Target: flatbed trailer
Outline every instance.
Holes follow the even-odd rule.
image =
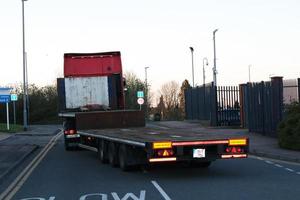
[[[121,59],[121,53],[117,51],[115,52],[89,53],[68,53],[64,54],[64,77],[57,79],[58,100],[59,110],[59,116],[63,118],[63,126],[65,145],[65,150],[71,150],[80,147],[97,152],[99,159],[104,163],[108,162],[113,166],[120,166],[123,170],[127,170],[134,166],[145,165],[152,163],[177,162],[186,162],[203,167],[208,167],[212,161],[219,159],[242,158],[247,158],[249,139],[238,135],[215,133],[208,133],[198,130],[180,127],[145,126],[145,112],[136,110],[125,110],[125,96],[124,89],[126,85],[126,81],[123,77]],[[133,95],[128,98],[135,98]]]
[[[127,170],[135,166],[141,165],[145,165],[153,163],[176,162],[185,162],[202,167],[208,167],[212,161],[219,159],[247,158],[249,149],[249,139],[238,134],[211,132],[208,133],[200,129],[171,127],[160,126],[154,123],[150,123],[144,127],[133,127],[119,128],[89,129],[79,130],[73,126],[74,130],[69,127],[65,127],[65,138],[72,141],[76,146],[96,152],[100,160],[104,163],[109,163],[113,166],[120,166],[123,170]],[[67,113],[59,115],[69,121],[76,120],[77,114],[80,115],[83,113]]]

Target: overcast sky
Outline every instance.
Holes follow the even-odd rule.
[[[29,0],[25,3],[26,39],[26,50],[28,54],[28,66],[29,82],[39,85],[54,83],[57,76],[61,76],[63,68],[63,52],[88,52],[121,51],[124,70],[136,73],[140,78],[144,80],[144,67],[148,67],[148,79],[154,90],[158,89],[162,83],[174,80],[181,84],[184,79],[192,80],[191,56],[189,47],[194,46],[195,68],[195,84],[202,84],[202,57],[207,57],[210,65],[206,67],[207,81],[212,81],[213,51],[212,33],[215,28],[220,30],[216,33],[218,85],[234,85],[248,81],[248,66],[251,65],[251,81],[268,80],[270,75],[281,75],[287,79],[300,77],[300,0],[211,0],[207,1],[195,0],[111,0],[107,1],[95,0]],[[22,47],[21,0],[8,0],[1,2],[0,13],[0,57],[1,63],[0,82],[1,86],[22,81]]]

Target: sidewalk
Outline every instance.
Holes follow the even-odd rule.
[[[287,161],[300,163],[300,151],[295,151],[283,149],[279,147],[278,143],[277,138],[268,137],[257,133],[249,133],[247,129],[232,129],[224,127],[205,127],[200,125],[199,121],[162,121],[157,123],[155,121],[154,126],[157,125],[167,127],[176,127],[180,128],[184,127],[195,130],[195,132],[205,132],[208,134],[214,132],[218,132],[228,134],[232,134],[243,137],[244,136],[249,137],[250,141],[250,154],[258,156]]]
[[[60,125],[33,125],[29,127],[28,131],[24,132],[20,132],[15,134],[0,133],[0,185],[4,180],[9,175],[28,157],[41,146],[47,143],[50,138],[59,132]]]
[[[283,149],[279,147],[277,138],[273,138],[261,135],[257,133],[244,133],[249,137],[250,141],[250,153],[254,155],[264,157],[281,160],[285,161],[296,162],[300,163],[300,151],[295,151],[291,150]]]

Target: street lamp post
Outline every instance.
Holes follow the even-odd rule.
[[[248,72],[249,78],[249,82],[251,82],[251,65],[248,65]]]
[[[214,85],[217,86],[217,80],[216,73],[217,75],[216,62],[216,48],[215,39],[215,35],[218,30],[219,29],[215,29],[213,32],[213,38],[214,52],[214,62],[213,73],[213,77]]]
[[[208,60],[205,56],[203,59],[203,87],[205,87],[205,65],[208,66]],[[205,62],[206,60],[206,64]]]
[[[191,52],[192,60],[192,78],[193,88],[194,86],[194,58],[193,54],[194,50],[193,47],[189,47]]]
[[[145,110],[146,120],[148,117],[148,90],[147,75],[147,69],[149,69],[149,67],[145,67],[145,103],[146,109]]]
[[[28,0],[21,0],[22,2],[22,28],[23,46],[23,125],[24,131],[27,131],[28,127],[27,120],[27,94],[26,79],[27,75],[26,64],[25,40],[25,27],[24,6],[24,2]]]

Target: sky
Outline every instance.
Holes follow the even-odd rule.
[[[251,81],[269,80],[270,76],[278,75],[288,79],[300,78],[300,0],[294,0],[206,0],[112,0],[108,1],[94,0],[27,0],[25,4],[25,31],[28,72],[29,83],[41,86],[55,83],[57,77],[61,77],[63,73],[63,53],[121,51],[123,67],[124,71],[131,71],[144,81],[145,67],[149,67],[148,72],[148,81],[153,91],[158,90],[162,84],[174,80],[180,84],[187,78],[192,84],[192,67],[190,45],[194,48],[195,85],[201,85],[203,81],[202,76],[203,58],[207,57],[210,65],[205,67],[207,83],[212,81],[213,54],[213,29],[219,29],[216,34],[217,74],[217,85],[235,85],[249,81],[248,66],[251,65]],[[0,86],[22,82],[22,13],[21,0],[2,0],[0,10]]]

